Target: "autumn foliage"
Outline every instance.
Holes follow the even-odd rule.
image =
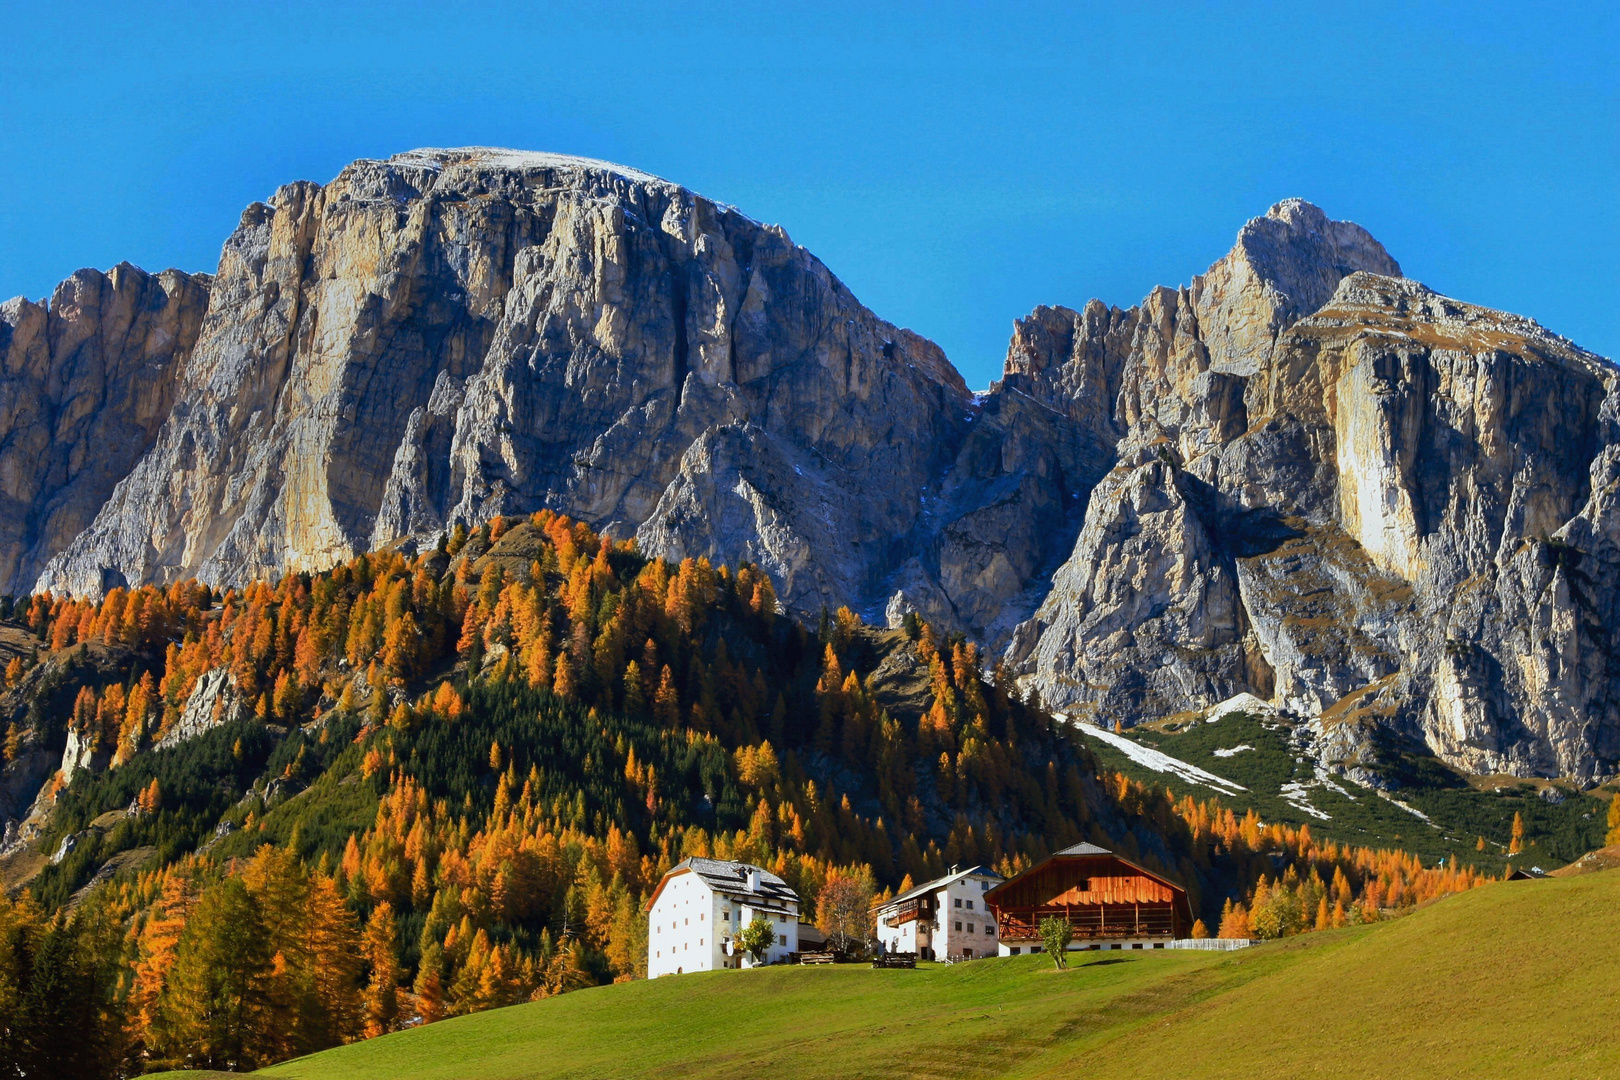
[[[219,592],[194,582],[112,591],[99,603],[36,595],[16,608],[48,656],[107,655],[118,677],[85,680],[62,707],[88,763],[58,795],[62,831],[116,810],[124,817],[104,844],[155,848],[155,860],[99,891],[98,910],[126,930],[114,991],[128,1061],[236,1070],[420,1023],[645,975],[647,897],[670,866],[691,855],[751,861],[783,877],[804,899],[804,914],[851,941],[864,935],[872,895],[978,863],[1012,874],[1059,848],[1089,839],[1180,881],[1223,936],[1276,936],[1385,916],[1481,880],[1472,869],[1426,868],[1404,853],[1351,849],[1113,775],[1101,775],[1077,736],[1019,695],[1003,669],[987,669],[974,644],[913,621],[907,634],[871,632],[847,608],[825,614],[814,629],[780,613],[770,577],[755,567],[656,560],[549,511],[453,532],[435,551],[368,553],[330,571]],[[92,863],[76,855],[42,874],[35,894],[57,904],[84,882]],[[913,673],[900,691],[873,680],[881,664]],[[17,664],[7,683],[27,681],[31,668]]]

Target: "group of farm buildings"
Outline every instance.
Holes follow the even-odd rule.
[[[1057,852],[1009,880],[983,865],[953,872],[895,896],[876,910],[876,938],[880,951],[926,959],[955,960],[1042,952],[1039,923],[1048,916],[1067,919],[1073,934],[1072,950],[1187,947],[1194,922],[1185,888],[1094,844],[1081,843]],[[821,936],[810,923],[801,922],[799,896],[779,876],[747,863],[688,857],[665,874],[649,901],[648,976],[754,966],[754,960],[737,943],[737,935],[759,915],[771,921],[778,935],[760,963],[786,963],[808,946],[821,947]]]

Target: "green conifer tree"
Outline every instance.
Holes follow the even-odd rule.
[[[176,957],[160,1004],[159,1039],[171,1059],[213,1068],[243,1071],[263,1062],[274,1054],[271,941],[260,907],[239,878],[231,877],[205,892],[188,918],[176,949]]]

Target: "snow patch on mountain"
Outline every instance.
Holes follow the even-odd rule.
[[[1120,735],[1083,722],[1077,722],[1076,726],[1087,736],[1103,742],[1127,755],[1134,762],[1153,771],[1167,774],[1229,794],[1249,790],[1243,786]],[[1062,714],[1053,714],[1060,720],[1070,719]]]

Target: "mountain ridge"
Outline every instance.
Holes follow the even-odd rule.
[[[40,413],[0,407],[0,493],[16,510],[0,533],[0,589],[97,595],[114,586],[197,576],[218,586],[333,564],[371,547],[427,544],[455,524],[553,508],[666,557],[756,562],[774,576],[785,605],[807,616],[844,603],[898,625],[911,611],[1001,653],[1025,686],[1078,717],[1130,723],[1254,693],[1313,723],[1324,766],[1351,769],[1390,730],[1467,770],[1602,779],[1620,770],[1620,653],[1606,628],[1620,612],[1620,524],[1609,492],[1620,458],[1614,366],[1524,319],[1448,299],[1411,281],[1367,230],[1291,198],[1242,226],[1232,250],[1184,287],[1155,289],[1136,307],[1042,307],[1016,322],[1001,380],[974,396],[937,345],[879,318],[784,231],[636,169],[560,155],[464,147],[353,162],[326,186],[297,181],[247,209],[213,276],[119,270],[112,293],[160,325],[132,351],[117,311],[11,301],[0,309],[0,353],[14,386],[63,384]],[[91,393],[138,356],[156,393],[132,420]],[[61,421],[77,409],[122,439],[109,453]],[[37,469],[42,448],[63,444],[76,468]]]

